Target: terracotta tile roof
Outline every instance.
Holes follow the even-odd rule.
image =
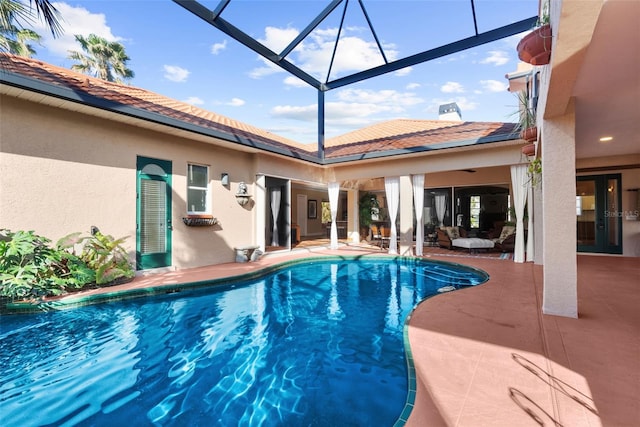
[[[119,105],[157,114],[186,124],[226,133],[232,141],[243,139],[295,155],[316,157],[317,151],[315,144],[301,144],[245,123],[137,87],[105,81],[37,60],[0,53],[0,72],[9,72],[72,91],[79,95],[87,95]],[[512,139],[515,124],[494,122],[462,122],[400,119],[380,123],[339,136],[325,141],[325,158],[332,159],[389,151],[398,154],[398,150],[417,151],[430,148],[443,148],[438,144],[472,143],[480,139],[494,141]]]
[[[511,139],[515,133],[516,124],[497,122],[474,122],[427,120],[400,119],[380,123],[339,136],[326,141],[325,146],[325,157],[332,158],[370,153],[381,151],[406,150],[421,148],[441,148],[441,144],[456,144],[473,143],[479,140],[500,140]]]
[[[52,65],[38,60],[11,55],[4,54],[0,55],[0,69],[68,89],[126,106],[182,121],[189,124],[227,133],[234,137],[244,138],[278,148],[283,148],[308,155],[317,153],[316,145],[301,144],[259,128],[244,123],[147,90],[124,84],[119,84],[92,77],[64,68]]]

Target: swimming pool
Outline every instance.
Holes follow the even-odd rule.
[[[55,425],[92,425],[347,426],[394,425],[406,404],[408,383],[403,341],[404,319],[420,301],[446,287],[474,286],[487,280],[484,272],[454,264],[395,258],[376,258],[363,260],[315,260],[297,264],[256,279],[142,299],[129,300],[34,315],[3,316],[0,338],[0,420],[4,426]]]

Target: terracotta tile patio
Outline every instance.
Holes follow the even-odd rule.
[[[449,257],[426,252],[426,257],[467,264],[484,270],[492,276],[485,285],[436,296],[423,302],[411,315],[408,332],[418,379],[418,397],[407,426],[534,426],[539,425],[572,426],[639,426],[640,422],[640,265],[638,258],[578,255],[579,319],[543,315],[540,310],[542,298],[542,266],[484,257]],[[336,251],[311,246],[291,252],[270,253],[253,263],[233,263],[143,276],[126,285],[111,287],[108,291],[197,281],[248,273],[285,260],[323,254],[381,254],[378,248],[343,245]]]

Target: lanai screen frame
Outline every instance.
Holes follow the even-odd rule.
[[[330,72],[339,38],[336,39],[326,80],[322,82],[286,59],[289,54],[326,18],[342,3],[346,11],[349,0],[331,0],[325,8],[314,18],[307,25],[293,41],[279,53],[273,51],[254,38],[220,16],[232,0],[220,0],[215,9],[210,9],[195,0],[172,0],[176,3],[279,67],[302,80],[317,90],[318,120],[318,158],[323,162],[325,133],[324,93],[328,91],[439,58],[518,34],[534,28],[539,16],[534,16],[481,33],[479,34],[475,9],[475,0],[468,0],[472,12],[475,35],[412,55],[389,62],[379,41],[374,27],[368,15],[363,0],[357,0],[376,42],[385,63],[381,65],[347,75],[333,80],[329,80]],[[342,29],[343,21],[340,22],[339,35]]]

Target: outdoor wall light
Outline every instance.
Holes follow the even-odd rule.
[[[224,186],[228,186],[229,184],[229,174],[227,173],[222,173],[221,176],[221,185]]]

